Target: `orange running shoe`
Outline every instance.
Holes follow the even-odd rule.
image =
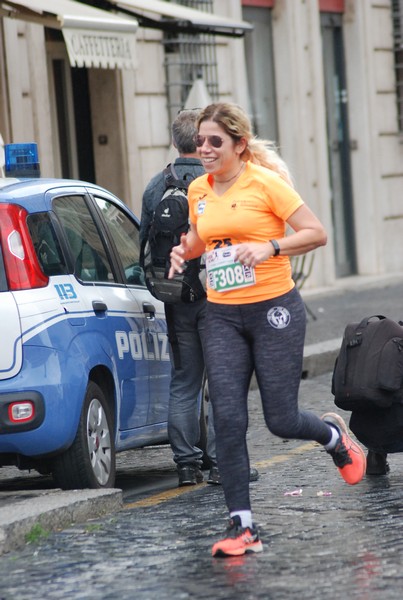
[[[235,556],[243,555],[246,553],[255,553],[262,552],[263,548],[262,543],[259,539],[258,533],[255,526],[244,528],[242,526],[240,517],[236,514],[229,522],[225,537],[213,545],[212,551],[212,555],[216,557]]]
[[[348,432],[347,427],[343,419],[338,414],[330,412],[325,414],[321,417],[324,422],[335,427],[340,433],[340,439],[335,448],[327,452],[331,455],[341,475],[346,482],[351,485],[355,485],[361,481],[366,471],[366,459],[365,454],[361,447],[351,438]]]

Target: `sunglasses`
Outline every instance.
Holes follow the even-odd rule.
[[[196,135],[195,139],[195,143],[197,147],[199,147],[203,146],[207,138],[207,140],[209,145],[215,148],[220,148],[223,144],[224,141],[220,136],[216,135],[202,136],[204,135]]]

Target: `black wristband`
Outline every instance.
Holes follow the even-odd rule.
[[[269,240],[270,242],[273,246],[275,251],[273,256],[278,256],[280,253],[280,248],[278,242],[275,240]]]

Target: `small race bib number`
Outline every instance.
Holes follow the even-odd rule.
[[[235,261],[236,245],[215,249],[209,252],[206,257],[206,268],[209,287],[219,292],[228,291],[254,285],[256,281],[254,268],[242,264],[238,261]]]

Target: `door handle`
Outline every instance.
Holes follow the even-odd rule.
[[[107,310],[107,304],[102,301],[96,301],[96,300],[92,302],[92,306],[95,313],[104,312],[108,311]]]
[[[156,310],[154,305],[150,303],[146,302],[144,302],[143,305],[143,312],[146,314],[147,318],[151,320],[154,319]]]

